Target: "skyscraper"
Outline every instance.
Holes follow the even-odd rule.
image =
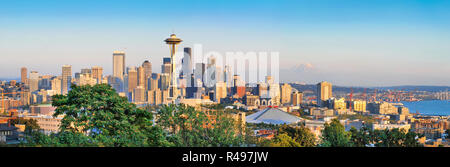
[[[227,87],[225,82],[219,81],[221,82],[216,82],[215,85],[215,90],[214,94],[215,96],[214,100],[219,103],[221,99],[227,97]]]
[[[170,74],[171,70],[171,59],[169,58],[163,58],[163,63],[161,67],[161,73],[166,73]]]
[[[152,67],[151,63],[147,60],[142,64],[142,66],[144,69],[144,73],[146,78],[150,78],[152,75]]]
[[[62,70],[62,83],[61,90],[62,88],[61,93],[63,94],[67,94],[70,88],[71,84],[72,74],[71,65],[63,65]]]
[[[138,87],[134,88],[134,90],[133,94],[134,98],[133,97],[134,102],[139,103],[145,102],[146,97],[145,96],[145,91],[144,87],[140,86],[136,86]]]
[[[62,77],[54,77],[51,81],[51,90],[53,90],[55,94],[61,94],[61,80],[60,78]]]
[[[147,91],[149,88],[148,83],[152,75],[152,67],[151,63],[147,60],[142,64],[142,67],[144,68],[145,82],[144,80],[145,84],[144,87]]]
[[[138,79],[137,72],[135,67],[129,67],[127,71],[128,71],[128,92],[132,92],[138,85]]]
[[[145,77],[145,71],[143,67],[141,66],[137,68],[137,75],[138,81],[138,85],[143,87],[144,88],[146,84],[145,85],[146,81],[148,81]]]
[[[332,97],[332,84],[328,82],[324,81],[317,84],[317,105],[322,106],[324,101],[325,101]]]
[[[193,71],[192,68],[192,52],[191,48],[187,47],[185,47],[184,50],[184,56],[182,60],[182,69],[183,77],[186,78],[190,78],[191,75]],[[187,84],[190,85],[190,80],[187,80]]]
[[[148,86],[148,90],[155,90],[159,89],[160,85],[159,87],[160,74],[158,73],[153,73],[150,79],[149,80]]]
[[[113,76],[118,78],[122,80],[123,80],[123,78],[125,70],[125,52],[121,51],[114,51],[113,54]]]
[[[286,83],[281,86],[281,103],[284,104],[291,103],[292,87],[288,84]]]
[[[31,71],[30,73],[29,82],[30,92],[33,92],[38,90],[39,78],[39,73],[36,71]]]
[[[194,80],[196,83],[198,79],[199,80],[202,82],[204,81],[203,76],[204,78],[205,68],[205,64],[203,63],[196,63],[194,73]],[[194,85],[196,85],[195,82]]]
[[[93,66],[92,69],[92,77],[97,80],[97,84],[98,84],[102,83],[103,73],[103,68],[98,66]]]
[[[241,80],[239,75],[234,75],[233,78],[233,89],[232,93],[235,95],[236,95],[241,98],[245,95],[246,88],[245,86],[245,82],[242,80]]]
[[[303,93],[296,91],[293,93],[292,94],[292,99],[291,97],[292,105],[296,106],[299,106],[302,102],[303,97]]]
[[[27,68],[26,67],[22,67],[21,70],[21,82],[25,84],[28,84],[27,79]]]

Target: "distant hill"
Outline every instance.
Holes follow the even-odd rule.
[[[376,89],[385,90],[394,90],[394,89],[398,90],[413,91],[417,90],[418,91],[438,92],[449,90],[450,90],[450,86],[411,86],[405,85],[407,86],[400,86],[382,87],[375,87]]]
[[[352,88],[354,93],[356,93],[360,92],[364,92],[365,88],[367,93],[375,92],[374,91],[376,88],[378,92],[379,91],[395,90],[416,91],[414,90],[420,91],[437,92],[449,90],[450,92],[450,86],[400,86],[380,87],[355,87],[341,86],[337,86],[333,85],[333,92],[350,92]],[[316,85],[306,84],[297,84],[291,83],[290,85],[294,88],[301,92],[308,91],[312,91],[315,93],[317,88]]]

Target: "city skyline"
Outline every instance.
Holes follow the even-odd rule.
[[[111,54],[113,50],[127,48],[126,67],[139,65],[147,59],[152,63],[152,71],[159,72],[163,57],[168,57],[167,48],[161,41],[172,31],[182,38],[187,39],[179,48],[192,47],[195,43],[203,44],[205,50],[222,52],[231,51],[280,51],[280,82],[291,82],[298,81],[313,84],[323,81],[329,81],[335,85],[352,86],[438,85],[450,87],[450,77],[444,74],[450,73],[449,38],[449,2],[441,1],[402,1],[394,2],[380,1],[361,4],[357,1],[333,2],[317,4],[313,2],[281,2],[264,1],[257,3],[218,2],[196,1],[187,3],[183,2],[153,4],[141,1],[125,2],[118,1],[76,2],[22,1],[20,2],[8,2],[1,6],[0,21],[7,24],[0,28],[0,47],[3,57],[8,58],[8,63],[3,63],[0,67],[0,78],[20,78],[20,68],[24,66],[30,71],[37,71],[41,74],[59,75],[61,67],[66,64],[72,65],[72,71],[95,66],[103,67],[105,75],[112,74]],[[124,12],[101,14],[107,11],[113,11],[121,9],[124,4]],[[289,9],[290,5],[300,8],[294,11],[280,9]],[[215,17],[207,13],[217,13]]]

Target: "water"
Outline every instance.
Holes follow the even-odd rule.
[[[425,115],[450,115],[450,102],[446,100],[428,100],[426,101],[406,102],[401,102],[405,105],[404,106],[409,108],[410,113],[416,113],[416,111],[420,111],[418,112]]]

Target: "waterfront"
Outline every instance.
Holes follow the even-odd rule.
[[[419,113],[427,115],[450,115],[450,102],[445,100],[428,100],[424,101],[406,102],[402,102],[404,105],[405,106],[409,108],[411,114],[412,113],[416,113],[416,111],[419,111]]]

